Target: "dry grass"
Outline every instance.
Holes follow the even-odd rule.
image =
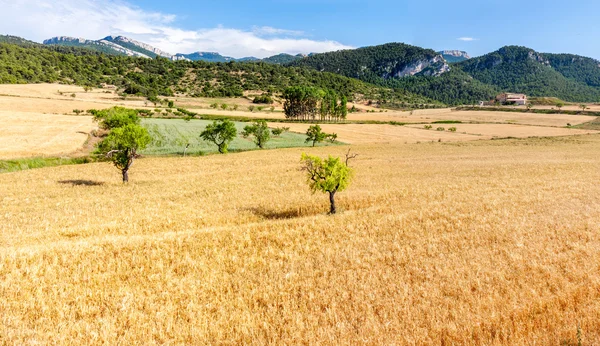
[[[97,124],[93,123],[92,117],[86,116],[75,117],[71,116],[0,111],[0,121],[3,129],[0,134],[0,159],[7,159],[40,156],[57,156],[71,153],[82,147],[90,132],[97,128]]]
[[[389,125],[353,124],[340,125],[332,124],[321,124],[323,131],[329,133],[337,133],[339,141],[351,144],[386,143],[412,143],[433,141],[452,142],[460,142],[487,139],[513,137],[517,138],[578,135],[599,132],[592,130],[588,130],[534,126],[526,126],[506,124],[432,124],[432,129],[426,130],[423,124],[417,125],[395,126]],[[305,133],[310,124],[291,123],[286,125],[294,132]],[[457,127],[457,132],[448,132],[449,127]],[[271,123],[270,126],[274,127],[281,126],[281,124]],[[443,127],[446,131],[435,131],[439,127]]]
[[[328,217],[326,196],[310,194],[298,166],[301,149],[250,152],[222,156],[138,160],[131,171],[132,184],[120,185],[118,171],[107,163],[44,169],[3,174],[0,187],[0,344],[296,344],[543,345],[576,344],[579,326],[584,346],[600,344],[600,163],[596,155],[600,148],[600,136],[583,136],[562,138],[444,143],[356,146],[353,150],[361,155],[351,163],[358,173],[348,191],[339,194],[340,215]],[[344,147],[310,149],[310,153],[342,155]]]
[[[505,124],[433,124],[433,129],[427,131],[437,133],[436,128],[441,127],[447,130],[451,127],[455,127],[458,134],[466,134],[479,136],[479,139],[504,138],[509,137],[521,138],[534,137],[541,137],[564,136],[598,133],[597,131],[566,128],[548,127]],[[424,130],[424,125],[407,125],[407,127],[416,128]]]

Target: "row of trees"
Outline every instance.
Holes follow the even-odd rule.
[[[303,121],[336,121],[345,120],[348,114],[347,103],[347,98],[343,95],[339,96],[334,90],[325,89],[325,90],[313,87],[301,86],[287,88],[283,93],[284,103],[284,111],[287,119]]]

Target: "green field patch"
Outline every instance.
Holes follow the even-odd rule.
[[[186,147],[189,143],[186,153],[188,155],[204,155],[218,152],[217,146],[210,142],[204,141],[200,138],[200,133],[213,121],[203,120],[195,120],[187,121],[180,119],[143,119],[142,124],[149,132],[153,139],[146,149],[141,152],[145,155],[183,155]],[[278,137],[271,136],[271,140],[266,145],[266,149],[286,148],[297,147],[309,147],[313,143],[305,143],[306,136],[303,134],[287,132]],[[245,122],[235,122],[236,128],[238,132],[238,137],[233,140],[229,146],[229,152],[253,150],[258,149],[252,140],[241,136],[244,127],[251,123]],[[316,146],[338,145],[343,143],[337,142],[335,143],[325,142]]]

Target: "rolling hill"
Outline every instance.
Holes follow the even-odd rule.
[[[485,84],[493,86],[499,90],[525,93],[531,96],[557,97],[570,102],[595,102],[600,101],[600,68],[596,60],[573,55],[564,55],[539,53],[530,48],[515,46],[506,46],[495,52],[457,64],[456,66],[473,78]]]
[[[102,84],[116,85],[123,93],[149,97],[183,95],[202,97],[241,97],[245,91],[281,92],[289,86],[303,85],[333,90],[352,99],[386,100],[393,103],[404,102],[410,104],[440,104],[425,97],[401,90],[396,90],[363,82],[358,80],[330,73],[319,72],[308,68],[291,67],[261,62],[256,63],[242,62],[214,63],[202,61],[172,61],[168,59],[151,59],[119,55],[108,55],[77,47],[61,47],[42,45],[28,47],[0,42],[0,83],[23,83],[60,82],[70,84],[98,86]]]

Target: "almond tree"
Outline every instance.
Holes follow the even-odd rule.
[[[350,155],[350,150],[346,155],[346,160],[342,161],[341,159],[330,156],[326,159],[322,159],[319,157],[302,154],[301,161],[303,165],[302,169],[307,172],[307,181],[312,192],[314,193],[318,191],[329,194],[330,206],[330,214],[336,214],[335,196],[337,192],[345,190],[348,186],[351,178],[353,174],[353,170],[348,165],[348,161],[357,156],[356,154]]]
[[[143,127],[139,125],[131,123],[124,126],[112,129],[110,133],[98,146],[98,152],[102,154],[116,166],[121,171],[122,175],[123,183],[128,182],[128,172],[132,165],[135,159],[139,157],[138,151],[145,149],[147,145],[151,142],[151,138],[147,130]]]
[[[219,121],[215,121],[211,124],[207,125],[204,131],[200,135],[201,138],[206,141],[210,141],[217,145],[219,153],[223,154],[227,153],[229,144],[232,140],[236,138],[237,132],[235,125],[232,121],[226,120]]]

